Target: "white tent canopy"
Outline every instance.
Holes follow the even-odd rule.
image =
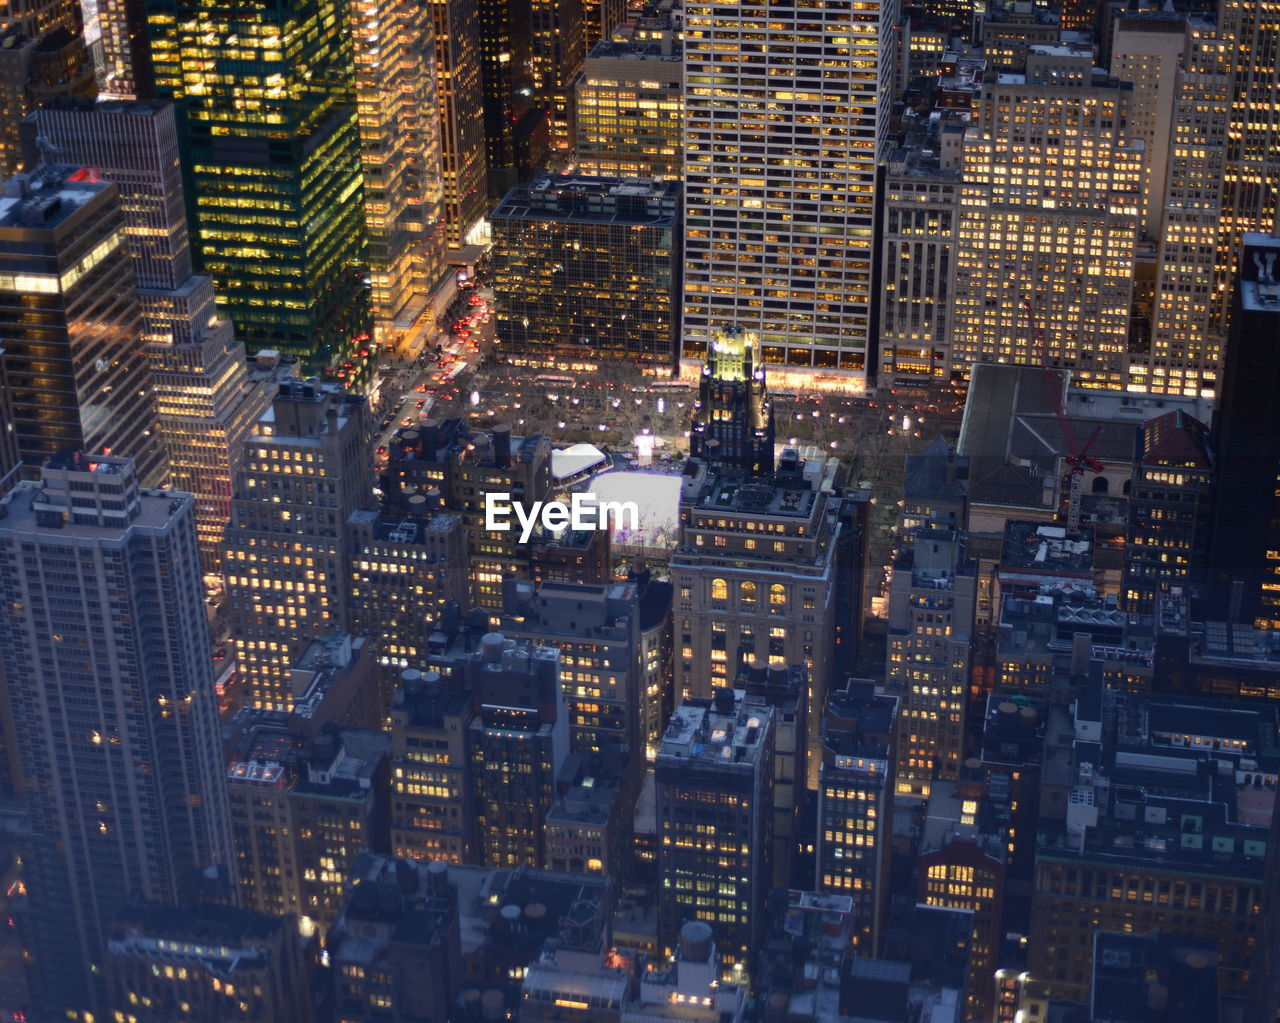
[[[587,443],[579,443],[562,450],[553,451],[551,461],[552,476],[559,482],[607,462],[607,456],[594,445]]]

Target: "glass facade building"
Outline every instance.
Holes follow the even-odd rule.
[[[555,176],[513,189],[492,215],[494,286],[498,337],[503,348],[518,365],[595,364],[601,358],[626,359],[656,367],[671,367],[679,319],[679,265],[680,185],[676,182]]]
[[[359,133],[357,122],[352,32],[347,31],[345,9],[333,0],[301,0],[276,6],[248,6],[216,0],[150,0],[148,14],[158,97],[175,102],[188,179],[188,193],[198,267],[214,277],[220,306],[248,348],[274,348],[321,366],[349,359],[371,327]]]

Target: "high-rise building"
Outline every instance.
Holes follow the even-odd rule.
[[[442,686],[438,672],[407,669],[390,709],[392,754],[392,789],[390,799],[390,842],[393,855],[420,860],[443,860],[452,864],[476,863],[471,763],[468,759],[466,741],[474,711],[471,699]]]
[[[531,16],[529,5],[513,5],[507,0],[483,0],[478,9],[469,8],[477,22],[479,77],[482,93],[483,122],[489,190],[500,195],[515,185],[517,163],[515,130],[528,102],[517,103],[517,81],[526,86],[528,63],[532,59],[530,45]]]
[[[819,787],[817,842],[817,880],[820,890],[853,897],[852,943],[861,955],[874,956],[881,945],[888,902],[895,740],[898,699],[877,694],[872,683],[851,679],[843,689],[832,691],[822,726],[823,750]]]
[[[1218,11],[1218,29],[1222,46],[1233,72],[1228,105],[1230,120],[1227,131],[1227,147],[1218,260],[1219,273],[1212,293],[1216,303],[1214,325],[1224,338],[1238,274],[1242,274],[1247,232],[1269,233],[1280,226],[1277,219],[1280,208],[1280,82],[1274,57],[1280,44],[1280,11],[1272,5],[1251,0],[1224,0]]]
[[[699,382],[699,391],[690,428],[690,453],[692,457],[710,461],[719,466],[742,470],[754,477],[764,477],[773,471],[775,464],[775,421],[773,403],[769,397],[758,337],[737,327],[716,331],[709,345]]]
[[[103,98],[144,100],[154,97],[154,72],[146,18],[145,0],[96,0],[98,38],[94,53],[97,60],[98,92]]]
[[[589,53],[593,47],[603,39],[608,39],[612,31],[622,23],[627,12],[624,0],[582,0],[582,29],[584,52]]]
[[[725,971],[742,980],[751,973],[753,955],[765,932],[764,899],[771,884],[774,719],[771,707],[748,703],[744,692],[720,688],[711,699],[687,699],[673,714],[661,743],[655,769],[656,776],[660,887],[658,905],[659,948],[674,948],[685,923],[715,921]]]
[[[32,960],[33,998],[43,1013],[103,1012],[110,994],[103,965],[112,918],[130,896],[177,904],[192,873],[220,864],[232,870],[227,799],[218,740],[217,710],[191,495],[140,488],[130,459],[75,453],[51,459],[38,482],[23,482],[0,504],[0,593],[9,612],[0,623],[0,652],[11,711],[24,725],[16,733],[33,834],[23,870],[26,885],[25,938]]]
[[[976,562],[969,556],[963,530],[926,524],[918,529],[914,540],[894,563],[890,580],[888,654],[885,691],[899,698],[895,780],[897,797],[928,798],[933,780],[957,779],[965,746],[965,724],[977,591]]]
[[[155,429],[155,402],[147,360],[137,341],[141,332],[140,304],[122,221],[118,186],[102,180],[91,168],[43,165],[7,181],[0,202],[0,270],[0,335],[19,450],[28,469],[33,471],[58,452],[72,450],[134,458],[141,482],[158,483],[165,471],[164,453]],[[33,329],[32,318],[39,318],[39,330]]]
[[[464,612],[470,607],[466,530],[460,515],[441,512],[389,517],[363,508],[353,513],[347,524],[351,565],[351,618],[353,631],[376,636],[383,708],[389,705],[403,670],[426,662],[428,642],[443,609],[451,603]]]
[[[1138,235],[1141,242],[1150,243],[1161,238],[1165,215],[1164,191],[1172,137],[1175,90],[1186,43],[1187,21],[1185,14],[1160,12],[1117,15],[1114,22],[1110,72],[1113,78],[1134,84],[1128,115],[1130,134],[1144,143],[1142,186],[1139,195],[1139,216]]]
[[[885,211],[881,257],[882,298],[879,332],[880,382],[915,387],[950,383],[951,295],[959,218],[961,144],[964,128],[961,122],[949,119],[907,136],[903,146],[890,152],[883,188]]]
[[[4,351],[0,347],[0,498],[19,481],[22,464],[22,459],[19,449],[7,375],[5,368]]]
[[[974,362],[1011,362],[1070,367],[1079,386],[1121,389],[1128,381],[1130,318],[1143,147],[1127,128],[1133,84],[1083,74],[1080,81],[1057,72],[1053,54],[1045,54],[1046,67],[1038,71],[1030,60],[1026,75],[1005,74],[983,84],[975,123],[966,131],[952,313],[951,379],[965,381]],[[1030,147],[1046,157],[1025,163],[1019,147]]]
[[[1206,425],[1181,411],[1174,411],[1148,420],[1142,427],[1142,452],[1135,466],[1129,494],[1123,602],[1129,612],[1147,615],[1154,613],[1157,594],[1164,587],[1202,584],[1205,575],[1213,465],[1213,455]]]
[[[841,371],[854,383],[865,378],[875,316],[873,278],[877,164],[885,154],[898,17],[896,0],[851,0],[779,9],[756,3],[737,8],[732,19],[723,19],[709,0],[685,5],[685,172],[686,206],[683,356],[700,361],[714,329],[736,324],[761,336],[765,362],[798,370]]]
[[[74,0],[21,0],[6,7],[0,31],[0,179],[6,179],[23,168],[19,123],[32,110],[61,96],[91,96],[95,95],[94,68],[83,39],[81,5]]]
[[[459,0],[433,0],[430,6],[435,44],[436,96],[440,116],[441,166],[443,177],[443,218],[447,246],[457,250],[464,244],[484,215],[486,207],[486,114],[484,84],[482,80],[480,23],[476,6]]]
[[[1223,232],[1232,52],[1212,21],[1194,18],[1185,24],[1185,47],[1173,76],[1172,109],[1160,111],[1148,164],[1166,174],[1163,183],[1152,178],[1149,186],[1154,199],[1150,225],[1157,243],[1149,348],[1134,355],[1129,390],[1211,398],[1220,384],[1226,305],[1219,291],[1229,286],[1229,271],[1223,260],[1220,237]],[[1145,132],[1150,91],[1136,71],[1130,70],[1135,79],[1135,99],[1144,118],[1134,121],[1136,131]],[[1163,85],[1155,98],[1162,99]]]
[[[671,559],[671,579],[674,589],[675,697],[706,697],[735,678],[741,664],[752,665],[758,657],[777,665],[803,664],[809,671],[808,706],[824,706],[835,631],[834,610],[837,589],[855,582],[839,577],[839,502],[820,486],[821,463],[803,464],[793,451],[785,451],[776,471],[762,477],[695,459],[688,462],[680,510],[681,528],[678,546]],[[820,759],[819,714],[812,714],[808,723],[807,788],[816,789]]]
[[[230,515],[231,485],[243,437],[269,404],[270,390],[246,372],[244,347],[235,341],[230,322],[217,316],[212,280],[193,273],[177,129],[172,105],[154,103],[65,101],[36,111],[27,119],[30,131],[51,141],[73,161],[96,168],[119,187],[125,232],[139,289],[143,334],[155,392],[157,432],[168,459],[168,485],[195,494],[198,537],[206,575],[219,572],[221,536]]]
[[[350,613],[351,561],[346,525],[353,513],[371,501],[364,399],[347,394],[335,385],[293,380],[281,383],[271,405],[244,439],[224,545],[223,564],[232,642],[248,700],[256,706],[288,711],[302,693],[296,692],[291,667],[308,644],[346,630]]]
[[[1247,233],[1244,240],[1224,372],[1221,401],[1215,417],[1216,481],[1209,553],[1209,594],[1212,605],[1226,610],[1228,619],[1250,621],[1269,630],[1280,626],[1280,500],[1276,496],[1280,489],[1280,351],[1272,341],[1280,327],[1280,237]]]
[[[364,195],[375,339],[381,349],[393,349],[427,307],[429,294],[444,272],[444,244],[442,159],[433,10],[436,5],[396,0],[359,0],[351,5],[349,23],[354,37],[356,90],[364,180]]]
[[[254,350],[265,347],[302,357],[316,368],[334,363],[351,373],[371,327],[369,290],[365,283],[367,251],[351,31],[337,31],[346,14],[334,0],[302,0],[246,13],[239,5],[199,0],[148,0],[148,25],[158,97],[175,103],[198,268],[214,277],[219,305],[242,341]]]
[[[619,26],[589,50],[582,72],[575,85],[576,169],[587,175],[681,179],[683,168],[683,44],[679,20],[659,5],[649,16]]]
[[[517,365],[562,365],[594,368],[604,359],[624,359],[662,371],[673,367],[680,319],[680,258],[681,188],[678,182],[573,176],[546,176],[511,190],[491,216],[493,239],[493,285],[498,339],[503,349]]]
[[[496,632],[484,635],[479,648],[464,664],[466,691],[471,693],[476,709],[467,731],[467,757],[472,769],[474,808],[478,842],[476,861],[491,867],[542,866],[544,855],[544,823],[555,799],[556,785],[569,750],[569,724],[561,682],[561,658],[558,649],[515,642]]]
[[[580,71],[585,53],[583,20],[584,6],[581,0],[530,0],[531,73],[534,100],[547,111],[552,135],[552,145],[562,159],[571,160],[574,142],[572,118],[573,82]]]
[[[513,437],[507,424],[498,424],[489,432],[473,431],[463,419],[450,419],[442,423],[432,420],[397,434],[391,446],[384,502],[395,514],[413,507],[417,496],[443,501],[445,509],[462,513],[468,539],[474,602],[483,608],[502,608],[504,579],[513,576],[530,577],[530,546],[519,543],[520,531],[486,528],[487,494],[501,494],[528,507],[547,499],[551,490],[551,442],[545,434]]]

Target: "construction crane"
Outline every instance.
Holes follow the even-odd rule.
[[[1034,332],[1036,345],[1042,350],[1045,362],[1044,371],[1047,385],[1054,398],[1056,417],[1065,447],[1067,507],[1067,536],[1073,539],[1078,535],[1080,523],[1080,504],[1083,487],[1083,479],[1086,472],[1097,474],[1105,469],[1101,462],[1090,454],[1101,429],[1101,424],[1097,425],[1083,446],[1078,446],[1063,400],[1063,381],[1056,374],[1055,370],[1047,364],[1047,353],[1043,352],[1044,344],[1044,330],[1035,320],[1033,310],[1029,300],[1023,299],[1023,305],[1029,322]]]

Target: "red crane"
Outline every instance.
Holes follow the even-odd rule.
[[[1063,439],[1065,450],[1067,494],[1067,533],[1072,539],[1078,534],[1080,521],[1080,503],[1085,472],[1100,473],[1104,468],[1103,463],[1089,454],[1101,430],[1101,423],[1096,426],[1083,446],[1078,445],[1063,403],[1063,383],[1052,367],[1048,366],[1046,357],[1044,368],[1046,383],[1054,399],[1056,416]],[[1024,298],[1023,306],[1034,332],[1036,344],[1042,349],[1044,345],[1044,330],[1035,320],[1030,302]],[[1048,354],[1042,352],[1042,358]]]

